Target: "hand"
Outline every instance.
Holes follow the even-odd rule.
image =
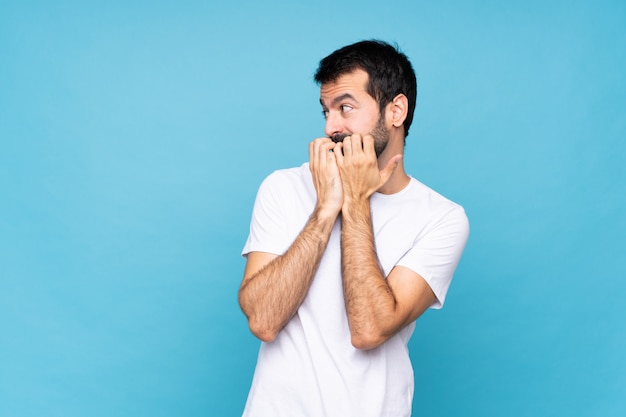
[[[343,202],[343,193],[342,184],[337,164],[336,153],[332,151],[337,145],[328,138],[317,138],[309,144],[310,169],[318,198],[317,205],[320,210],[328,210],[328,213],[336,216],[340,212]]]
[[[379,171],[378,162],[374,146],[374,138],[370,135],[366,135],[362,137],[358,134],[354,134],[345,138],[342,143],[338,143],[335,149],[335,153],[340,173],[344,195],[344,200],[349,200],[368,199],[371,195],[382,187],[388,181],[398,164],[402,156],[399,154],[392,157],[383,169]]]

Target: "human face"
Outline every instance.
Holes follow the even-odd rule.
[[[361,69],[342,75],[335,82],[323,84],[320,90],[320,101],[326,121],[325,134],[335,142],[342,142],[344,138],[353,134],[371,135],[374,139],[375,150],[377,157],[383,152],[389,141],[389,131],[386,127],[384,118],[380,112],[378,102],[366,91],[368,80],[368,74]]]

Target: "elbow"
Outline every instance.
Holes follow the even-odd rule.
[[[242,298],[240,293],[239,299],[239,303],[242,311],[247,319],[249,329],[253,335],[262,341],[267,343],[271,342],[277,337],[278,331],[273,329],[266,321],[257,317],[254,312],[246,308],[246,304]]]
[[[371,321],[363,323],[358,323],[354,321],[350,324],[350,331],[351,343],[353,347],[359,350],[369,350],[377,348],[387,341],[394,333],[389,331],[385,323],[383,323],[380,321]]]
[[[269,343],[275,340],[276,336],[278,335],[278,331],[271,328],[267,324],[263,325],[253,320],[249,319],[249,328],[252,334],[263,342]]]
[[[269,331],[264,331],[252,330],[251,328],[251,331],[255,337],[256,337],[263,342],[268,343],[270,343],[274,341],[277,335],[277,333]]]
[[[353,347],[359,350],[368,350],[376,348],[383,344],[388,338],[381,334],[375,333],[366,334],[362,333],[351,333],[351,343]]]

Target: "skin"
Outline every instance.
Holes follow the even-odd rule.
[[[410,181],[404,170],[402,159],[404,148],[404,121],[407,115],[408,99],[401,93],[385,106],[382,116],[377,101],[366,92],[368,76],[362,69],[340,76],[336,81],[320,86],[320,101],[326,120],[325,133],[328,137],[316,139],[309,144],[310,168],[318,198],[314,210],[304,228],[289,249],[282,256],[254,251],[249,254],[239,295],[240,306],[247,317],[251,331],[263,341],[271,342],[293,316],[306,296],[328,241],[333,225],[340,213],[342,217],[341,241],[342,259],[342,277],[346,307],[353,346],[359,349],[371,349],[379,346],[422,314],[435,300],[434,294],[424,279],[408,268],[397,266],[385,277],[379,265],[375,247],[369,199],[375,193],[392,194],[401,191]]]

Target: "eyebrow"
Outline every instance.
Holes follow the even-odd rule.
[[[345,93],[341,95],[334,98],[330,103],[331,107],[335,105],[344,100],[349,99],[355,101],[357,100],[349,93]],[[320,99],[320,104],[324,107],[325,107],[323,102],[321,98]]]

